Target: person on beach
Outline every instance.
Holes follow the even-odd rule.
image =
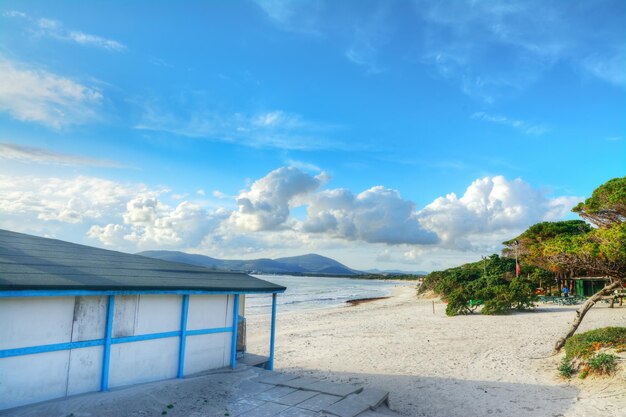
[[[569,295],[569,289],[566,284],[563,288],[563,293],[564,297],[568,297]]]

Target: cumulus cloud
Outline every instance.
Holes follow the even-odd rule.
[[[13,160],[23,162],[40,163],[67,166],[89,166],[119,168],[124,166],[114,161],[92,158],[76,155],[67,154],[53,151],[47,149],[36,147],[32,147],[11,143],[0,143],[0,159]]]
[[[46,221],[52,220],[69,223],[79,223],[101,219],[119,213],[130,198],[138,193],[146,190],[145,186],[122,184],[117,182],[99,178],[83,176],[71,178],[43,178],[31,176],[20,177],[16,176],[2,175],[0,179],[0,213],[7,215],[19,215]]]
[[[225,220],[229,214],[226,210],[220,209],[210,213],[203,207],[187,201],[182,202],[173,208],[159,201],[155,196],[147,195],[139,195],[127,202],[126,211],[122,214],[124,224],[108,224],[104,226],[94,225],[88,230],[88,236],[99,240],[106,245],[118,245],[130,242],[140,248],[145,247],[197,247],[209,232],[217,228],[221,221]]]
[[[412,201],[403,198],[397,190],[376,186],[356,194],[346,189],[320,189],[329,180],[326,173],[314,175],[292,167],[282,167],[253,182],[235,197],[224,196],[224,201],[234,199],[237,205],[235,210],[210,205],[206,202],[180,201],[174,199],[171,190],[136,184],[126,184],[100,178],[81,176],[70,178],[42,178],[31,176],[0,176],[0,225],[19,231],[36,230],[44,234],[53,229],[59,239],[79,233],[115,249],[134,250],[164,248],[201,251],[218,256],[261,253],[279,255],[286,250],[308,251],[338,247],[343,251],[367,249],[374,259],[413,263],[431,253],[451,264],[472,252],[490,253],[499,250],[500,242],[515,235],[536,222],[561,220],[581,198],[568,196],[550,197],[520,179],[509,180],[501,176],[481,178],[471,183],[460,197],[453,193],[438,198],[420,210]],[[302,221],[292,217],[293,208],[306,206],[306,216]],[[385,252],[393,244],[396,252]]]
[[[358,240],[371,243],[405,244],[432,244],[437,242],[437,236],[433,233],[424,229],[420,224],[416,216],[415,203],[402,199],[398,191],[379,186],[375,186],[355,196],[351,191],[343,189],[336,189],[321,192],[312,197],[308,210],[308,216],[303,226],[303,230],[310,233],[324,233],[334,237],[350,240]]]
[[[60,129],[68,126],[86,123],[99,119],[98,112],[103,99],[101,92],[93,88],[88,87],[68,78],[62,77],[41,69],[28,68],[0,57],[0,111],[7,112],[14,118],[21,121],[36,122],[55,129]]]
[[[326,174],[322,173],[316,176],[312,176],[294,167],[282,167],[271,172],[264,177],[254,182],[249,189],[241,192],[236,199],[238,210],[232,214],[231,221],[241,229],[253,231],[272,230],[282,227],[289,218],[291,207],[302,204],[304,198],[319,188],[328,179]]]
[[[423,227],[436,233],[445,245],[462,249],[470,249],[474,243],[487,240],[492,244],[499,242],[501,236],[510,236],[537,222],[561,219],[580,198],[573,197],[547,198],[544,193],[532,187],[520,179],[508,180],[502,176],[494,176],[475,180],[460,198],[454,193],[436,199],[420,211],[417,216]]]

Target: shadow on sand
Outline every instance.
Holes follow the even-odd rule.
[[[357,373],[341,373],[337,372],[322,374],[315,370],[298,369],[299,373],[305,373],[313,377],[321,378],[328,377],[338,382],[353,383],[383,389],[390,392],[389,403],[391,409],[404,415],[416,417],[485,417],[489,416],[508,417],[551,417],[564,416],[576,400],[579,391],[574,387],[565,385],[557,386],[528,383],[515,383],[492,381],[482,381],[447,378]]]

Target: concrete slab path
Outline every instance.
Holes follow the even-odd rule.
[[[175,379],[150,383],[117,389],[105,393],[95,392],[2,411],[0,417],[208,417],[392,417],[400,415],[389,409],[385,403],[388,395],[385,391],[348,384],[341,384],[277,372],[272,372],[241,364],[236,370],[224,369],[190,376],[183,379]]]

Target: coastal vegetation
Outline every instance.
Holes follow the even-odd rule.
[[[482,314],[505,314],[515,310],[521,311],[532,308],[536,297],[534,290],[542,279],[545,281],[549,275],[544,269],[525,265],[519,277],[515,276],[515,260],[494,254],[480,261],[441,271],[435,271],[425,277],[423,283],[419,288],[420,294],[431,290],[440,295],[447,303],[446,314],[450,316],[473,313],[480,305]]]
[[[576,331],[588,311],[601,299],[619,289],[623,289],[626,279],[626,177],[610,180],[596,189],[589,198],[575,206],[572,211],[579,214],[583,219],[591,223],[594,227],[580,220],[538,224],[533,226],[517,237],[504,243],[506,247],[503,253],[509,256],[516,250],[522,262],[549,270],[557,276],[599,276],[608,278],[608,284],[592,296],[577,310],[575,319],[565,335],[557,340],[554,351],[559,351]]]
[[[553,282],[577,276],[596,276],[608,280],[605,286],[586,300],[577,311],[575,319],[568,331],[555,343],[555,351],[559,351],[574,334],[589,309],[597,302],[617,290],[624,289],[626,280],[626,177],[612,179],[594,190],[591,197],[575,206],[572,211],[579,214],[584,220],[537,223],[513,239],[503,242],[505,246],[501,258],[494,254],[482,261],[428,274],[419,292],[432,290],[449,303],[445,313],[452,315],[471,313],[482,303],[482,314],[496,314],[531,308],[535,299],[533,289],[541,287],[548,281]],[[521,265],[519,273],[515,274],[517,259]],[[611,360],[603,357],[605,362]]]
[[[606,327],[575,335],[568,340],[564,345],[565,355],[559,367],[560,374],[567,379],[577,374],[582,379],[590,374],[601,375],[610,375],[616,370],[618,357],[617,354],[626,351],[626,327]]]

